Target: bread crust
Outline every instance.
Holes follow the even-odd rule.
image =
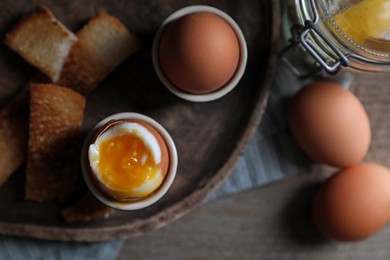
[[[83,114],[85,106],[85,98],[71,89],[51,84],[31,84],[30,89],[30,116],[26,178],[26,199],[37,201],[43,201],[57,199],[64,200],[72,193],[75,187],[77,178],[80,174],[79,165],[79,153],[81,145],[80,130],[83,118]]]
[[[27,140],[28,132],[28,100],[29,98],[27,88],[23,90],[10,102],[0,111],[0,149],[1,153],[0,168],[0,186],[4,183],[18,167],[22,164],[26,157]]]
[[[62,70],[61,75],[57,83],[63,85],[70,87],[83,94],[86,95],[96,88],[99,83],[106,77],[120,64],[128,57],[139,49],[141,45],[139,38],[130,32],[122,22],[116,18],[106,13],[102,12],[88,22],[82,29],[77,32],[78,41],[73,46],[69,53]]]
[[[70,49],[77,40],[77,37],[60,22],[56,19],[49,9],[45,6],[41,6],[19,21],[7,34],[5,38],[5,43],[16,52],[20,55],[28,62],[37,68],[49,77],[54,82],[58,80],[65,60],[68,55]]]

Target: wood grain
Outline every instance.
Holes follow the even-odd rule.
[[[125,62],[108,77],[88,99],[83,129],[84,135],[95,124],[106,116],[120,112],[139,112],[155,118],[170,132],[176,144],[179,155],[179,164],[177,177],[171,189],[163,199],[153,206],[143,210],[131,212],[119,212],[107,220],[85,223],[65,224],[60,215],[60,209],[67,203],[40,203],[28,202],[23,199],[24,169],[16,172],[0,190],[0,234],[6,234],[56,240],[96,241],[134,237],[163,226],[186,214],[201,203],[205,197],[218,187],[234,168],[237,161],[258,126],[266,104],[268,89],[273,73],[279,26],[279,15],[278,0],[242,2],[224,0],[208,1],[122,1],[94,0],[61,1],[47,0],[3,0],[0,12],[0,33],[2,37],[21,16],[42,4],[46,4],[53,12],[55,16],[74,32],[100,11],[104,10],[122,20],[129,29],[140,36],[143,42],[143,50]],[[217,101],[206,103],[192,103],[180,100],[163,87],[153,70],[150,51],[154,34],[165,17],[177,9],[192,4],[207,4],[221,9],[233,17],[241,27],[247,41],[249,56],[246,73],[234,91]],[[5,46],[0,45],[0,104],[3,104],[30,79],[35,70]]]

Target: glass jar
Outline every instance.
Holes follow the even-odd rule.
[[[317,68],[324,70],[329,73],[337,73],[342,67],[365,71],[390,71],[390,0],[288,0],[287,2],[282,1],[285,13],[283,17],[284,28],[291,28],[291,42],[290,47],[297,46],[309,53]]]

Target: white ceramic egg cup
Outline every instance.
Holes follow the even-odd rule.
[[[216,8],[203,5],[195,5],[193,6],[189,6],[178,10],[165,19],[159,28],[155,36],[152,49],[152,57],[154,68],[159,78],[166,88],[174,94],[179,97],[186,100],[196,102],[206,102],[218,99],[233,90],[240,80],[245,70],[247,62],[247,49],[245,37],[237,23],[226,13]],[[167,79],[161,68],[158,56],[159,43],[163,32],[168,24],[186,15],[198,12],[208,12],[217,15],[226,21],[233,29],[238,39],[240,48],[240,57],[238,66],[236,72],[226,85],[219,89],[213,92],[205,94],[193,94],[180,90]]]
[[[85,140],[82,148],[81,159],[82,175],[89,189],[97,199],[106,205],[115,209],[122,210],[138,210],[149,206],[155,203],[164,196],[174,181],[176,174],[178,162],[178,157],[176,147],[171,137],[164,127],[153,119],[144,115],[136,113],[119,113],[110,116],[102,120],[94,127]],[[88,157],[84,156],[88,153],[91,138],[95,134],[97,130],[111,120],[117,120],[120,119],[135,119],[140,120],[149,124],[159,132],[163,138],[167,146],[169,154],[169,168],[164,180],[160,187],[153,193],[145,198],[138,201],[132,201],[124,202],[112,200],[106,196],[95,186],[88,173],[89,162]]]

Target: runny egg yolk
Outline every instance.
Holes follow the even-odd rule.
[[[134,134],[125,134],[123,135],[115,136],[106,140],[101,143],[99,148],[100,154],[100,159],[98,163],[98,167],[101,173],[101,181],[111,189],[126,193],[141,186],[145,183],[155,178],[159,171],[159,165],[156,165],[152,152],[150,150],[139,137]]]

